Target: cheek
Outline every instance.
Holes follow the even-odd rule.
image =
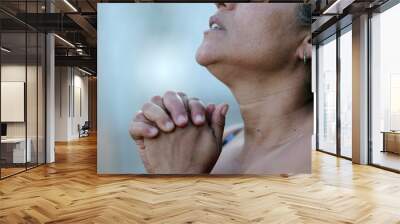
[[[288,39],[281,26],[271,18],[260,12],[261,13],[254,13],[250,20],[245,20],[243,15],[241,20],[237,20],[234,31],[230,37],[230,43],[233,47],[231,48],[232,52],[230,52],[233,58],[233,63],[244,63],[250,66],[259,67],[261,66],[269,69],[273,69],[277,66],[281,66],[288,61],[291,53],[290,47],[291,44],[287,41]]]
[[[230,37],[229,42],[231,51],[229,55],[234,56],[236,60],[251,62],[263,61],[263,59],[273,52],[274,48],[276,48],[276,44],[269,34],[263,27],[256,24],[251,25],[247,23],[242,23],[235,30]]]

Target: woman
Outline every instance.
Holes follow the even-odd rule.
[[[168,92],[161,97],[156,95],[136,114],[129,131],[139,147],[139,151],[146,169],[150,173],[198,174],[202,173],[225,174],[284,174],[309,173],[311,169],[311,138],[313,126],[313,105],[310,80],[311,35],[310,31],[311,17],[310,7],[304,4],[250,3],[217,3],[217,14],[210,18],[210,29],[204,32],[204,39],[196,54],[196,61],[205,67],[217,78],[229,87],[239,104],[244,123],[243,129],[236,128],[225,134],[231,140],[223,139],[225,117],[229,106],[225,104],[205,106],[198,98],[189,98],[183,93]]]

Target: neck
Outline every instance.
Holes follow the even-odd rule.
[[[271,72],[258,72],[258,74],[250,74],[244,71],[241,75],[246,74],[246,78],[242,78],[238,83],[230,85],[232,91],[239,103],[242,116],[244,121],[245,139],[244,150],[248,150],[253,151],[259,149],[266,152],[274,149],[299,137],[311,137],[312,130],[313,108],[312,94],[310,87],[310,79],[306,73],[305,66],[297,66],[297,68]]]

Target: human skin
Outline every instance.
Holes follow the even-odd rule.
[[[308,65],[303,63],[303,59],[311,56],[310,31],[299,25],[295,16],[296,4],[268,4],[217,3],[217,12],[211,19],[223,28],[205,31],[203,42],[196,53],[196,61],[205,67],[217,78],[229,87],[239,104],[244,123],[244,131],[221,151],[221,134],[213,134],[205,135],[204,132],[215,133],[213,126],[224,128],[214,124],[222,124],[225,118],[227,107],[223,104],[206,107],[199,99],[188,100],[180,94],[171,92],[145,105],[135,118],[131,126],[131,134],[140,147],[142,159],[145,165],[151,163],[151,168],[146,170],[151,173],[188,173],[238,173],[281,174],[310,173],[311,157],[311,139],[313,124],[313,112]],[[186,156],[180,156],[172,152],[177,148],[186,148]],[[182,137],[182,130],[187,130],[184,144],[180,141],[170,141]],[[180,170],[167,164],[183,163],[187,164]],[[210,153],[195,154],[199,148]],[[155,152],[163,150],[162,158]],[[203,136],[200,142],[196,136]],[[181,114],[184,119],[178,119]],[[150,134],[152,127],[154,131]],[[154,109],[155,104],[158,108]]]
[[[157,96],[153,97],[150,102],[143,105],[142,110],[137,113],[131,125],[130,132],[138,145],[139,153],[142,159],[144,165],[148,173],[165,174],[194,174],[209,173],[216,162],[221,152],[222,144],[222,139],[225,123],[225,118],[228,108],[226,104],[214,105],[210,105],[205,108],[203,103],[199,99],[193,98],[187,98],[185,94],[168,91],[163,97]],[[164,111],[172,111],[170,116]],[[192,113],[186,114],[187,110]]]

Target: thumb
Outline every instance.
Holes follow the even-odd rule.
[[[225,124],[225,120],[227,112],[229,108],[229,105],[227,104],[220,104],[216,106],[214,111],[212,112],[211,119],[211,127],[214,132],[215,138],[216,136],[218,146],[222,146],[222,140]]]

